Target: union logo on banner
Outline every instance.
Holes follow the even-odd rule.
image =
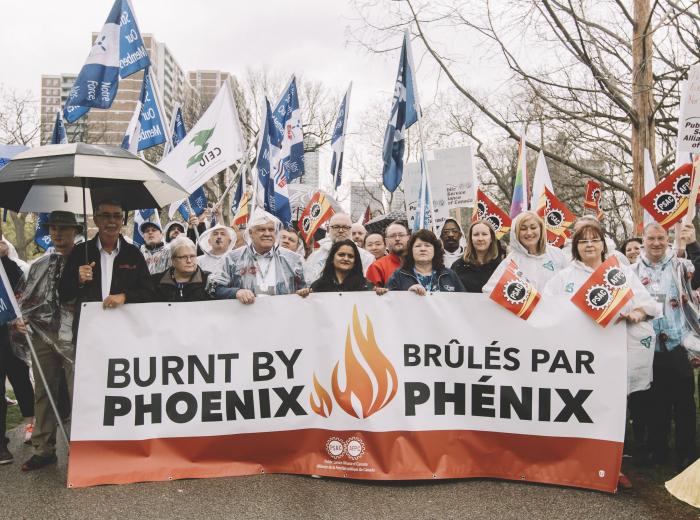
[[[562,247],[567,239],[571,234],[570,228],[575,220],[575,216],[545,185],[537,210],[537,214],[544,220],[547,234],[547,240],[549,244],[558,247]]]
[[[330,218],[334,213],[330,203],[320,191],[315,193],[305,208],[299,219],[299,229],[303,239],[308,245],[321,224]]]
[[[677,222],[686,214],[688,207],[688,199],[691,189],[691,182],[693,167],[692,163],[685,163],[658,183],[656,187],[644,196],[640,201],[641,205],[646,209],[649,214],[667,230]]]
[[[584,203],[584,208],[594,210],[596,213],[596,217],[600,220],[603,214],[602,210],[600,206],[602,192],[600,183],[599,182],[592,180],[587,181]]]
[[[628,285],[627,278],[616,257],[612,256],[600,265],[571,299],[574,304],[603,327],[607,326],[623,307],[633,296],[633,292]]]
[[[500,240],[505,234],[509,232],[512,224],[510,216],[502,210],[483,192],[479,189],[477,189],[475,209],[472,215],[472,223],[482,219],[487,222],[494,230],[496,238]]]
[[[510,260],[508,266],[491,293],[490,298],[510,311],[522,319],[527,320],[534,310],[541,297],[540,293],[536,290],[524,276],[514,261]]]

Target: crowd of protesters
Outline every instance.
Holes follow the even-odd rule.
[[[480,220],[471,223],[465,234],[458,220],[447,218],[436,234],[425,229],[411,233],[405,222],[391,222],[383,232],[368,232],[362,224],[352,222],[349,215],[337,213],[330,218],[327,236],[310,249],[294,229],[284,229],[278,219],[261,209],[254,210],[244,230],[219,224],[208,227],[193,216],[188,223],[173,220],[163,228],[156,222],[145,222],[139,227],[145,243],[139,249],[121,234],[125,215],[119,202],[107,200],[98,204],[93,218],[98,232],[86,242],[75,245],[82,228],[73,214],[59,211],[51,213],[48,224],[53,247],[29,265],[23,263],[7,240],[0,242],[0,258],[18,297],[24,319],[0,328],[0,381],[4,395],[6,377],[12,385],[27,423],[34,455],[23,463],[22,470],[34,470],[56,462],[57,417],[47,399],[47,391],[59,399],[60,421],[68,421],[73,379],[73,365],[81,302],[100,302],[107,311],[129,303],[201,301],[211,299],[235,299],[248,306],[260,297],[291,294],[307,297],[317,292],[374,291],[378,296],[390,291],[408,291],[420,296],[436,292],[491,293],[510,260],[514,261],[527,280],[544,295],[572,295],[583,285],[594,270],[611,255],[617,255],[635,296],[619,313],[628,327],[628,348],[632,348],[641,331],[657,339],[649,363],[654,378],[635,377],[629,387],[633,458],[643,464],[663,464],[669,461],[669,437],[675,422],[675,463],[680,470],[696,459],[695,436],[696,415],[694,365],[683,345],[692,339],[678,303],[682,301],[675,275],[682,266],[687,272],[693,289],[700,287],[700,252],[693,225],[683,226],[681,236],[686,245],[684,251],[672,250],[667,231],[660,224],[647,224],[641,238],[629,238],[618,251],[594,217],[582,217],[575,223],[573,237],[562,250],[547,243],[544,221],[534,212],[524,211],[513,221],[507,248],[488,222]],[[7,448],[5,417],[8,402],[4,396],[0,402],[0,465],[14,460]],[[21,345],[26,332],[32,340],[48,386],[46,389]],[[35,372],[31,385],[30,366]]]

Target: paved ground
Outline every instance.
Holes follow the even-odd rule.
[[[646,493],[638,495],[634,490],[616,495],[548,486],[478,479],[433,482],[378,484],[285,475],[270,475],[110,486],[71,490],[65,488],[66,462],[65,450],[59,451],[59,464],[37,472],[27,473],[20,472],[20,462],[29,457],[29,449],[21,444],[15,429],[10,447],[16,457],[15,464],[0,467],[0,519],[134,519],[141,520],[167,518],[207,519],[332,519],[337,520],[361,518],[384,519],[458,518],[463,519],[606,519],[700,519],[700,512],[678,502],[659,503],[658,497],[650,500]]]

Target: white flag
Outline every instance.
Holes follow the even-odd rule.
[[[158,166],[190,193],[194,191],[212,177],[244,156],[246,149],[236,106],[227,81],[222,87],[210,106],[181,142],[166,156],[161,160]]]
[[[646,195],[656,187],[656,182],[650,157],[649,149],[645,148],[643,156],[644,170],[644,191]],[[654,217],[645,210],[643,210],[643,220],[644,226],[655,221]]]
[[[552,193],[554,192],[553,187],[546,162],[544,152],[540,150],[538,157],[533,183],[533,188],[530,208],[538,208],[540,198],[544,192],[545,185]]]

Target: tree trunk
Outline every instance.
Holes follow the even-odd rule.
[[[27,213],[18,214],[13,212],[10,217],[14,226],[15,236],[15,240],[14,244],[20,259],[27,260],[27,253],[28,239],[27,239],[25,226],[27,217]]]
[[[652,165],[656,170],[655,151],[655,124],[653,115],[652,39],[650,19],[650,0],[634,0],[634,17],[632,47],[633,68],[632,91],[632,104],[638,120],[632,122],[633,195],[632,206],[632,212],[635,230],[640,230],[643,225],[643,213],[640,201],[644,194],[644,148],[649,150]]]

